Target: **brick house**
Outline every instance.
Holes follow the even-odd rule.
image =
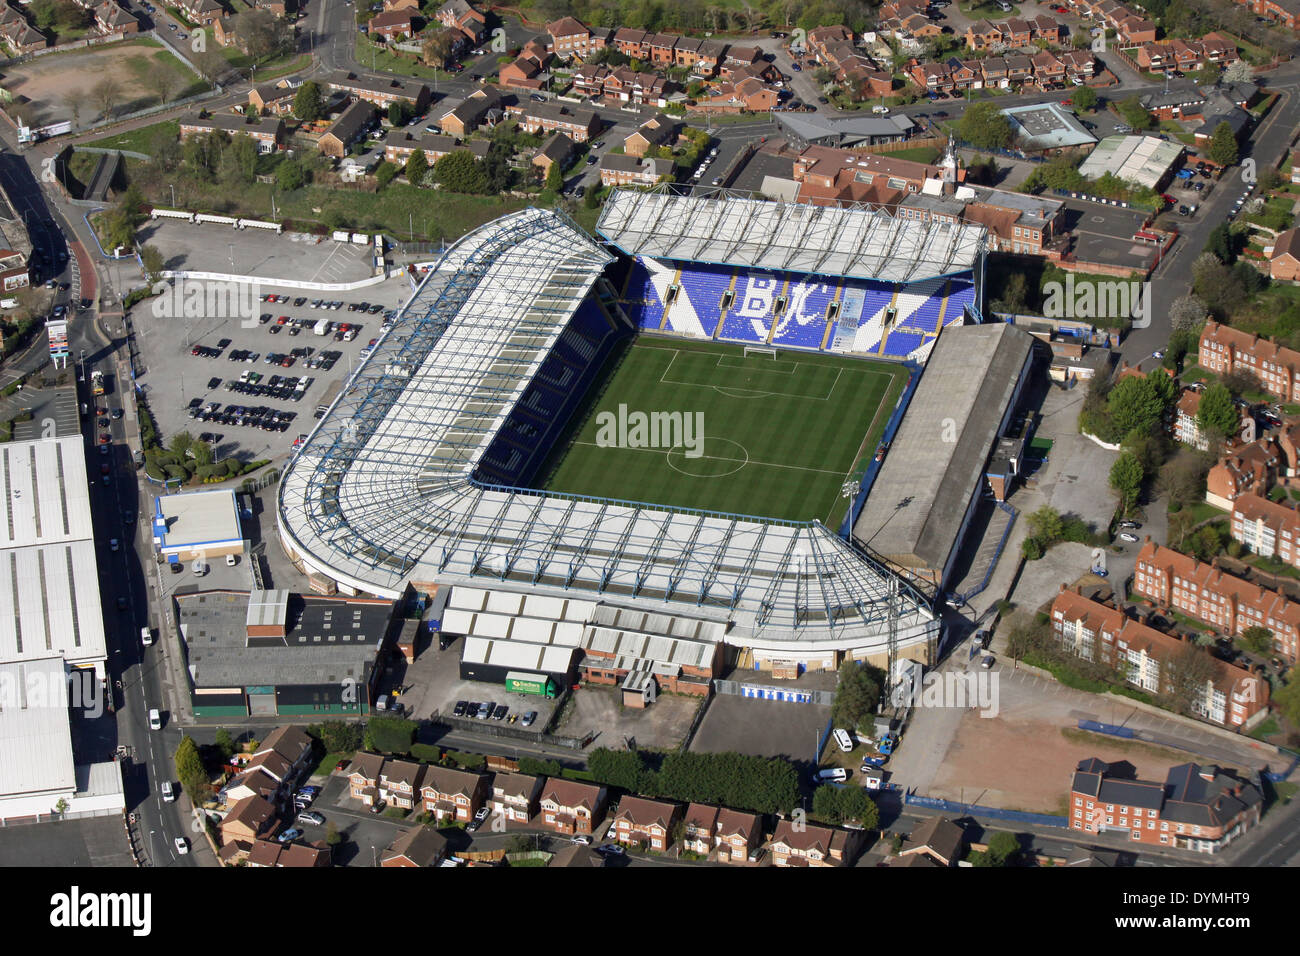
[[[563,834],[590,834],[604,819],[608,795],[605,787],[579,782],[552,778],[548,780],[542,792],[539,803],[544,828]]]
[[[472,820],[477,812],[486,805],[491,792],[487,776],[480,774],[446,767],[428,766],[426,771],[420,796],[425,812],[433,814],[438,821],[451,820],[466,822]]]
[[[298,90],[295,86],[272,84],[264,84],[249,90],[249,104],[257,108],[262,114],[285,115],[291,113]]]
[[[1300,230],[1293,228],[1282,231],[1275,237],[1269,261],[1270,276],[1275,280],[1294,282],[1300,279]]]
[[[644,123],[624,140],[624,151],[628,156],[643,157],[652,149],[672,144],[676,137],[679,122],[664,114],[659,114]]]
[[[808,824],[796,829],[790,820],[782,820],[778,824],[769,846],[773,856],[773,865],[784,867],[835,867],[848,865],[857,856],[863,840],[863,831],[841,829]]]
[[[225,8],[216,0],[180,0],[178,7],[187,19],[192,23],[204,26],[212,26],[215,21],[227,15]]]
[[[414,808],[421,792],[421,783],[425,777],[426,767],[419,762],[395,759],[389,759],[384,764],[378,780],[379,797],[393,806],[409,810]]]
[[[745,863],[761,842],[762,836],[761,820],[757,814],[727,809],[693,802],[684,813],[683,849],[705,856],[717,851],[717,862],[730,863]]]
[[[1295,402],[1300,399],[1300,352],[1277,345],[1270,340],[1211,321],[1206,322],[1200,338],[1198,364],[1220,375],[1240,369],[1250,372],[1258,379],[1264,391],[1284,402]]]
[[[560,131],[567,135],[576,143],[587,142],[599,130],[601,122],[597,113],[593,110],[579,109],[572,110],[557,103],[538,103],[531,101],[507,107],[507,112],[516,116],[520,130],[533,134]]]
[[[1233,575],[1212,564],[1205,564],[1192,557],[1153,543],[1148,536],[1137,558],[1132,591],[1162,608],[1169,608],[1209,625],[1224,635],[1237,637],[1250,627],[1265,627],[1273,633],[1273,651],[1294,663],[1300,650],[1300,602],[1291,601],[1283,592],[1269,590]]]
[[[361,752],[355,755],[350,765],[348,774],[349,784],[349,794],[353,799],[361,801],[365,806],[372,806],[378,799],[379,780],[384,768],[385,758],[381,755],[368,752]]]
[[[270,802],[259,796],[254,795],[246,797],[235,804],[222,821],[220,827],[221,841],[223,845],[238,841],[250,845],[263,836],[274,832],[277,825],[276,809]]]
[[[1245,776],[1215,766],[1189,763],[1171,767],[1163,783],[1120,776],[1106,763],[1094,757],[1080,762],[1072,779],[1069,798],[1071,829],[1090,833],[1117,832],[1135,843],[1215,853],[1259,822],[1263,801],[1259,776],[1253,772]]]
[[[1182,655],[1205,653],[1212,675],[1189,701],[1190,708],[1196,716],[1229,729],[1241,728],[1255,713],[1267,707],[1270,686],[1262,678],[1240,667],[1224,662],[1187,642],[1128,617],[1118,609],[1063,586],[1051,606],[1050,618],[1054,636],[1063,649],[1082,658],[1120,669],[1127,682],[1149,693],[1158,695],[1167,691],[1171,673],[1176,673]]]
[[[499,85],[503,88],[510,88],[535,91],[541,90],[546,84],[548,77],[544,70],[543,65],[538,59],[527,56],[520,56],[510,63],[503,66],[499,72]]]
[[[390,40],[396,37],[405,38],[414,36],[416,13],[409,9],[383,11],[369,21],[368,26],[369,35],[372,39],[379,38]]]
[[[1216,507],[1231,511],[1233,501],[1245,494],[1265,495],[1276,482],[1280,472],[1284,467],[1284,459],[1278,443],[1269,437],[1236,447],[1225,453],[1207,474],[1206,501]]]
[[[463,138],[483,124],[493,127],[503,114],[501,96],[496,90],[486,89],[479,89],[470,94],[461,104],[441,116],[437,123],[444,133]]]
[[[322,86],[333,93],[346,93],[353,97],[370,103],[379,109],[385,110],[395,102],[405,102],[418,114],[423,112],[430,103],[431,94],[428,86],[415,80],[383,79],[372,80],[342,71],[336,71],[322,80]]]
[[[573,17],[567,16],[547,24],[545,29],[549,37],[548,49],[561,59],[566,61],[576,56],[582,60],[606,46],[608,31],[592,30]]]
[[[660,181],[662,177],[671,176],[673,172],[673,164],[671,160],[653,158],[647,159],[621,154],[607,153],[601,160],[599,169],[602,186],[635,185],[651,185]],[[591,679],[597,682],[617,682],[617,674],[608,681],[603,681],[593,674],[588,674],[587,663],[598,663],[589,656],[584,662],[584,679]]]
[[[620,28],[615,31],[611,42],[618,51],[629,58],[644,60],[648,58],[649,54],[648,40],[651,34],[644,30],[632,28]]]
[[[180,119],[180,139],[183,141],[194,135],[219,131],[234,135],[240,134],[250,136],[256,143],[260,153],[267,154],[275,151],[283,139],[283,122],[276,117],[266,117],[251,123],[245,116],[232,114],[217,114],[205,117],[198,114],[191,114]]]
[[[362,139],[377,120],[374,107],[368,102],[357,100],[351,103],[318,140],[318,148],[322,154],[338,159],[342,159],[354,143]]]
[[[498,773],[493,777],[491,802],[493,816],[499,815],[509,822],[528,823],[539,811],[539,800],[545,781],[544,777],[515,773]]]
[[[899,854],[900,859],[919,854],[927,856],[942,866],[955,867],[962,857],[965,847],[965,833],[961,827],[943,817],[930,817],[914,827]]]
[[[556,132],[547,139],[532,157],[531,164],[539,173],[544,182],[549,174],[551,167],[558,163],[562,172],[572,155],[575,147],[573,142],[568,136],[561,132]]]
[[[630,846],[644,842],[650,849],[661,852],[666,851],[672,841],[672,829],[683,812],[678,804],[632,796],[625,796],[620,803],[609,832],[619,842]]]
[[[417,826],[400,833],[384,851],[380,858],[380,866],[386,868],[409,867],[436,867],[448,854],[447,839],[434,828],[425,826]]]
[[[1300,517],[1294,509],[1253,494],[1246,494],[1234,500],[1230,523],[1230,535],[1258,556],[1275,557],[1291,567],[1300,568]]]
[[[451,0],[438,9],[434,18],[445,27],[457,30],[463,34],[473,43],[480,43],[487,35],[485,15],[465,0]],[[393,2],[395,10],[397,2],[407,4],[418,11],[418,0],[385,0],[385,9],[389,8],[388,3]]]
[[[423,152],[427,161],[430,166],[443,156],[461,147],[457,139],[452,136],[425,133],[417,138],[412,136],[403,129],[396,129],[389,132],[385,141],[385,160],[404,167],[413,152],[419,150]]]
[[[325,843],[311,844],[292,843],[284,844],[267,840],[258,840],[251,847],[245,859],[246,865],[250,867],[273,868],[312,868],[327,867],[331,864],[332,852]]]
[[[1293,30],[1300,28],[1300,0],[1233,0],[1239,5],[1247,7],[1254,15],[1264,17],[1280,25]]]

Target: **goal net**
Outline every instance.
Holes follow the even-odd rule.
[[[743,358],[748,358],[752,356],[766,357],[777,360],[777,349],[769,347],[749,346],[744,346]]]

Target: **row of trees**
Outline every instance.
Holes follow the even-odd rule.
[[[762,813],[785,813],[793,809],[799,801],[797,772],[788,761],[735,753],[702,753],[674,752],[663,755],[656,769],[643,751],[597,749],[588,757],[588,770],[597,782],[636,794],[685,802],[702,802]]]
[[[707,2],[700,4],[684,4],[666,0],[533,0],[527,8],[529,19],[549,21],[570,15],[593,27],[624,27],[655,31],[708,31],[714,33],[742,33],[756,30],[764,25],[786,29],[797,27],[807,30],[819,26],[845,24],[855,31],[864,30],[874,22],[872,6],[860,0],[737,0],[733,2]]]
[[[1043,505],[1027,517],[1030,532],[1022,545],[1022,551],[1027,560],[1036,560],[1055,544],[1067,541],[1093,545],[1105,544],[1105,539],[1094,532],[1092,528],[1077,515],[1064,515],[1049,505]]]

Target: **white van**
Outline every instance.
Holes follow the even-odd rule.
[[[161,785],[161,794],[164,802],[173,802],[177,799],[172,782],[168,781],[164,781]]]
[[[154,638],[151,629],[146,626],[141,628],[141,637],[142,645],[147,646],[154,644]]]
[[[157,709],[150,709],[148,716],[149,726],[151,730],[160,730],[162,725],[160,711]]]
[[[842,767],[836,767],[823,769],[816,772],[813,778],[816,783],[834,782],[845,782],[848,778],[848,771]]]
[[[832,736],[840,750],[845,753],[850,753],[854,748],[853,741],[848,732],[841,728],[835,728],[833,732]]]
[[[387,711],[388,707],[389,697],[386,695],[380,695],[376,701],[375,708],[376,712],[382,712]]]
[[[192,565],[192,573],[196,576],[201,576],[207,573],[208,568],[205,562],[201,559],[196,559]]]

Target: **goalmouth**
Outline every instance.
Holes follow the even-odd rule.
[[[775,360],[778,358],[777,349],[773,347],[751,346],[744,346],[743,357],[747,358],[753,355],[760,356],[765,356]]]

